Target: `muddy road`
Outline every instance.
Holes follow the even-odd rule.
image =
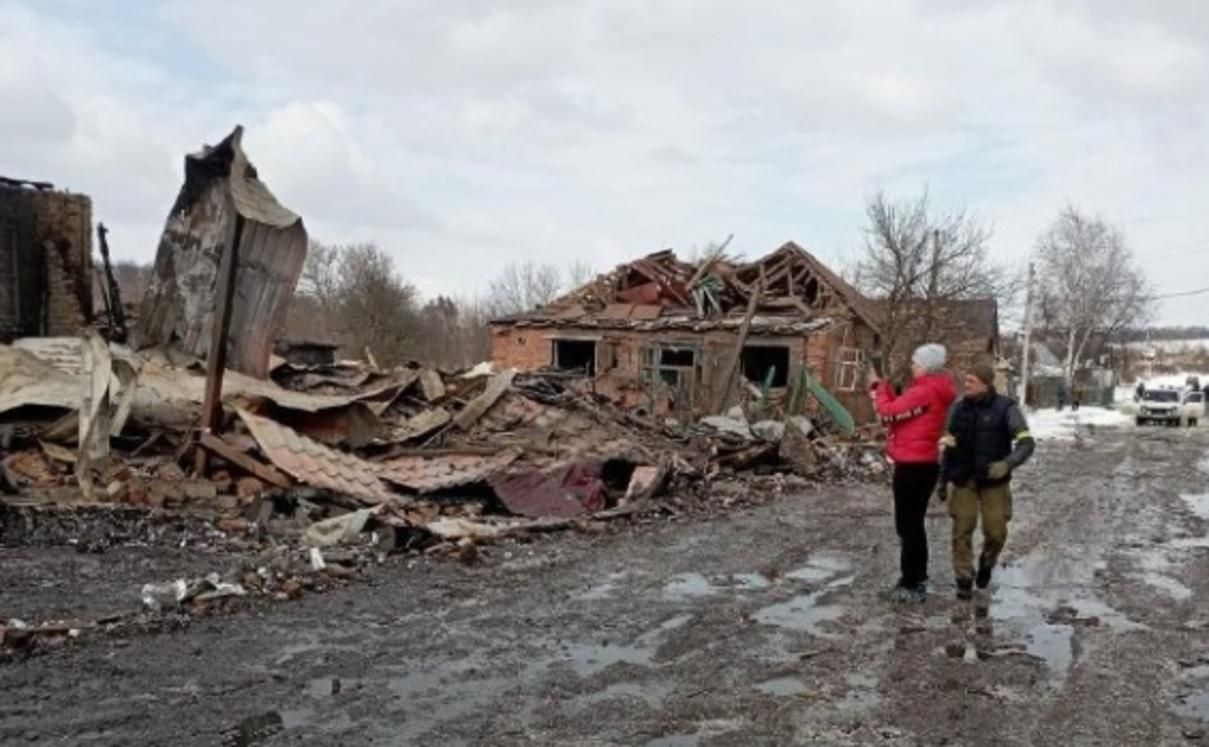
[[[174,630],[86,638],[38,655],[0,664],[0,740],[1,744],[172,745],[648,745],[1149,745],[1209,742],[1209,616],[1209,495],[1209,475],[1198,467],[1209,452],[1209,430],[1133,429],[1083,433],[1076,442],[1045,442],[1018,479],[1012,535],[989,596],[963,603],[952,598],[946,509],[935,505],[930,519],[933,594],[923,606],[894,606],[882,597],[896,574],[896,548],[886,491],[872,486],[822,489],[711,520],[655,521],[605,535],[562,535],[488,548],[476,567],[437,559],[400,559],[372,571],[369,582],[289,603],[265,603],[233,615],[200,619]],[[14,616],[86,611],[136,597],[139,584],[220,561],[154,548],[123,548],[95,557],[57,546],[2,549],[1,613]]]

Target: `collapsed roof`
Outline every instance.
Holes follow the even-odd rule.
[[[721,255],[709,256],[696,265],[680,260],[672,250],[661,251],[620,266],[576,290],[536,310],[494,320],[492,324],[509,324],[517,326],[582,327],[653,330],[684,329],[699,331],[738,328],[752,301],[755,305],[751,331],[780,334],[809,332],[843,317],[855,317],[877,331],[881,324],[876,305],[808,252],[791,241],[765,257],[749,263],[737,263]]]

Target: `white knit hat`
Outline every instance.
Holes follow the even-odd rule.
[[[923,345],[917,348],[912,355],[912,362],[929,372],[935,372],[941,370],[945,366],[947,359],[947,353],[945,347],[939,344],[932,343]]]

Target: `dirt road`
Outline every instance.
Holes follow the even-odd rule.
[[[489,549],[478,567],[442,560],[398,561],[373,571],[371,583],[193,623],[177,631],[88,639],[0,667],[0,744],[526,745],[1003,745],[1182,744],[1209,735],[1209,601],[1209,496],[1209,476],[1197,467],[1209,450],[1209,430],[1134,429],[1086,434],[1077,442],[1046,442],[1020,477],[1005,566],[986,600],[960,604],[951,597],[947,517],[939,506],[930,520],[933,596],[922,606],[896,607],[881,597],[895,575],[896,545],[883,488],[821,489],[711,521],[653,522],[607,536],[566,535]],[[3,549],[0,612],[11,617],[134,598],[140,583],[211,561],[151,548],[128,548],[95,557],[57,547]]]

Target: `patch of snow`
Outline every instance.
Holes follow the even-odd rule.
[[[1148,341],[1136,341],[1124,344],[1126,348],[1133,350],[1152,350],[1165,353],[1192,352],[1209,348],[1209,339],[1198,339],[1158,340]]]
[[[1027,416],[1030,432],[1036,440],[1073,440],[1078,429],[1126,427],[1133,424],[1133,419],[1125,413],[1111,409],[1095,407],[1081,407],[1077,412],[1070,409],[1060,411],[1050,408],[1031,411]]]
[[[1209,494],[1201,494],[1199,495],[1182,495],[1181,497],[1188,506],[1190,510],[1200,518],[1209,522]]]

